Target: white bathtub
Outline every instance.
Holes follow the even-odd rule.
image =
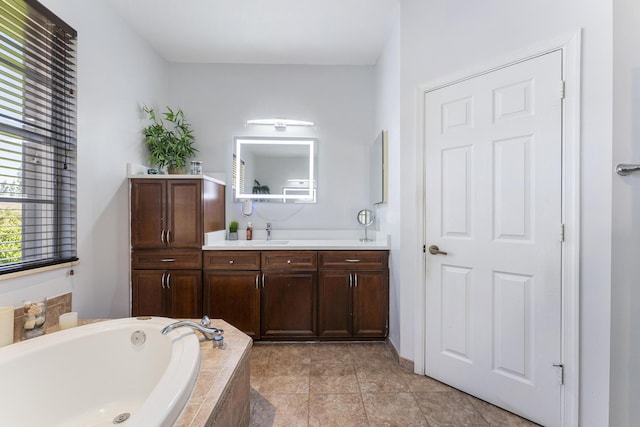
[[[163,318],[124,318],[85,325],[65,330],[0,348],[0,426],[70,427],[75,426],[171,426],[179,416],[194,387],[200,367],[200,351],[198,338],[190,328],[179,328],[166,335],[161,335],[160,330],[174,320]],[[138,332],[137,344],[131,335],[140,330],[147,337],[143,344]],[[125,420],[118,424],[113,423],[117,417]]]

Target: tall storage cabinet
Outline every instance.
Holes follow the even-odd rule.
[[[194,318],[202,316],[202,249],[205,233],[225,229],[225,210],[224,185],[207,177],[179,176],[169,178],[163,177],[131,178],[130,183],[131,209],[131,262],[132,316],[153,315]]]

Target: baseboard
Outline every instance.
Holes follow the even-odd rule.
[[[400,356],[392,341],[387,338],[386,342],[391,351],[394,358],[396,362],[401,368],[414,373],[414,361]]]

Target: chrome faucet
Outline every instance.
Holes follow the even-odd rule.
[[[266,240],[269,241],[271,240],[271,235],[272,227],[270,222],[267,222],[266,225],[266,229],[267,235]]]
[[[185,320],[172,323],[162,329],[160,333],[164,335],[176,328],[187,326],[192,328],[202,333],[205,338],[212,341],[214,347],[225,348],[224,339],[224,330],[213,327],[209,327],[212,322],[206,314],[201,320],[199,324],[192,321]]]

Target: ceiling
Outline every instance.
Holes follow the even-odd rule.
[[[390,33],[399,17],[399,0],[110,0],[119,15],[165,59],[172,62],[279,64],[347,65],[374,65]]]

